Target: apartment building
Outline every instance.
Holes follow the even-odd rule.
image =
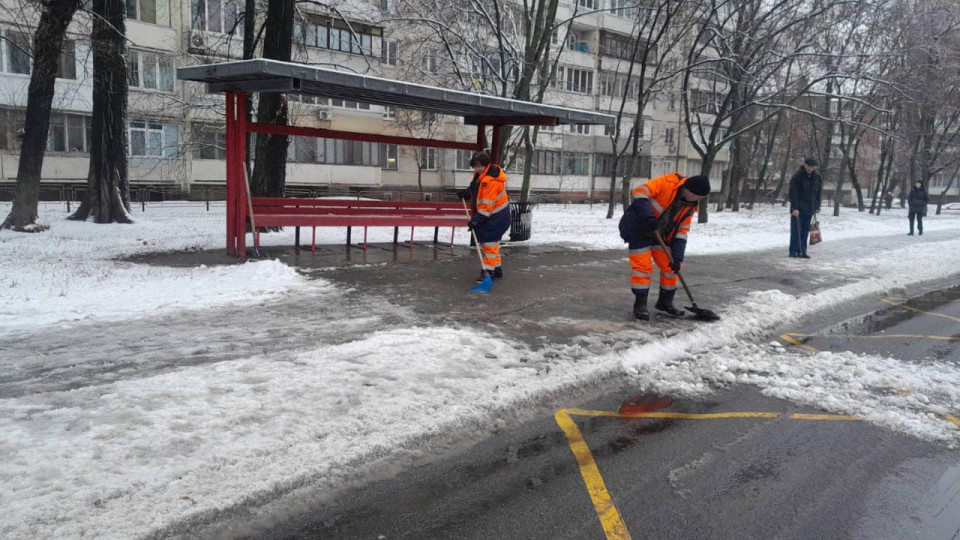
[[[131,185],[134,192],[147,188],[174,196],[211,197],[222,192],[225,176],[222,96],[207,95],[202,86],[175,80],[176,67],[239,59],[242,53],[242,0],[127,0],[127,34],[130,41],[129,70],[130,88],[128,134]],[[408,22],[392,21],[395,7],[391,0],[351,0],[334,6],[302,3],[294,35],[294,60],[389,78],[429,79],[444,70],[444,55],[417,42]],[[461,151],[294,137],[290,142],[287,185],[292,192],[403,191],[460,189],[470,183],[469,154]],[[624,85],[629,64],[623,53],[633,38],[633,12],[624,0],[573,0],[562,4],[556,20],[571,20],[569,31],[554,37],[554,48],[560,56],[555,79],[544,102],[604,112],[617,111],[623,91],[636,93],[636,85]],[[85,185],[88,163],[92,83],[89,16],[80,13],[70,27],[63,51],[43,173],[44,197]],[[533,192],[576,198],[602,198],[609,188],[613,149],[609,129],[602,126],[565,126],[541,130],[533,158],[531,182]],[[38,16],[14,0],[2,0],[0,55],[0,197],[9,198],[15,181],[30,68],[30,39]],[[289,103],[290,121],[296,125],[440,138],[472,139],[475,130],[455,119],[381,107],[360,102],[293,97]],[[699,157],[688,144],[677,84],[658,93],[643,112],[642,159],[634,181],[676,170],[689,175],[699,173]],[[521,189],[523,155],[509,166],[509,190]],[[718,184],[727,159],[724,151],[713,169]],[[627,99],[625,114],[636,114],[635,99]]]

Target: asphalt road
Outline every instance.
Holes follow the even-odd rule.
[[[486,440],[460,454],[339,495],[335,501],[317,502],[272,524],[244,532],[251,537],[282,539],[428,539],[755,538],[960,539],[960,454],[937,445],[894,433],[861,421],[839,418],[766,397],[751,387],[735,387],[704,400],[673,399],[668,396],[636,396],[626,387],[585,403],[570,403],[582,411],[571,414],[575,434],[562,430],[562,421],[548,415]],[[858,322],[835,326],[822,319],[789,333],[805,347],[892,355],[906,361],[946,360],[960,363],[960,288],[931,291],[912,299],[880,299]],[[618,416],[591,416],[591,411],[680,413],[678,418],[633,418]],[[724,417],[731,412],[781,413],[770,417]]]

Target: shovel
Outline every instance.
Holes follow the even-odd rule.
[[[698,307],[687,284],[681,273],[677,270],[677,274],[682,285],[693,306],[687,306],[686,309],[693,313],[696,319],[710,322],[720,320],[720,316],[711,310]],[[671,265],[674,261],[671,250],[666,245],[658,231],[653,231],[656,238],[659,244],[666,254]]]
[[[476,232],[471,229],[471,231],[475,245],[481,265],[482,273],[482,281],[470,289],[475,292],[487,293],[492,289],[493,283],[492,278],[487,270],[483,269],[483,257],[479,241],[476,235]],[[461,199],[468,221],[470,218],[470,214],[465,201]]]

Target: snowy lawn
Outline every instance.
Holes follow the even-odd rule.
[[[66,220],[67,213],[64,204],[42,204],[40,221],[51,226],[49,231],[33,234],[0,230],[0,336],[13,331],[26,331],[57,323],[89,319],[117,320],[185,309],[195,309],[237,302],[255,302],[289,289],[308,286],[308,282],[291,268],[276,261],[264,261],[228,267],[164,268],[111,260],[120,257],[150,252],[220,247],[225,242],[223,207],[207,213],[200,206],[186,207],[172,205],[151,207],[146,213],[135,212],[133,225],[100,225]],[[6,216],[10,203],[0,203],[0,215]]]
[[[790,224],[789,208],[765,205],[750,211],[743,209],[739,212],[710,212],[708,224],[694,222],[688,241],[687,254],[709,254],[782,248],[786,252],[789,244]],[[605,205],[545,205],[534,208],[531,244],[549,244],[568,243],[580,249],[622,249],[625,245],[619,236],[618,223],[622,212],[618,206],[614,218],[607,221]],[[896,207],[891,210],[885,210],[878,216],[848,208],[841,208],[839,217],[832,216],[832,208],[825,208],[820,215],[820,226],[824,241],[908,233],[909,227],[907,210]],[[960,212],[946,209],[940,216],[934,215],[936,205],[930,205],[928,215],[924,220],[924,232],[951,229],[960,231]]]

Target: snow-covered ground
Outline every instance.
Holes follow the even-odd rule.
[[[294,269],[275,261],[263,261],[227,267],[163,268],[113,260],[120,257],[152,252],[220,247],[225,239],[223,207],[207,213],[198,205],[186,207],[173,204],[152,206],[149,213],[135,214],[135,225],[100,225],[66,220],[66,207],[61,204],[41,204],[41,222],[50,225],[50,231],[34,234],[0,231],[0,336],[12,331],[30,330],[62,322],[98,319],[119,320],[185,309],[196,309],[238,302],[256,302],[293,288],[322,286],[322,282],[305,280]],[[9,213],[9,203],[0,203],[0,216]]]
[[[613,374],[628,373],[641,386],[681,394],[697,394],[732,382],[758,385],[765,393],[839,412],[863,414],[873,422],[946,444],[960,445],[960,431],[941,416],[960,411],[960,369],[941,363],[908,364],[897,360],[828,353],[805,357],[751,342],[783,324],[868,294],[956,274],[960,240],[923,241],[902,248],[841,264],[845,275],[877,276],[797,298],[776,290],[757,292],[726,311],[722,322],[641,344],[601,348],[587,340],[537,351],[490,331],[449,326],[385,328],[344,344],[318,343],[315,348],[253,353],[232,360],[156,371],[65,391],[38,392],[0,401],[0,538],[128,538],[185,531],[237,505],[267,501],[302,488],[332,489],[392,462],[419,459],[434,434],[461,441],[523,416],[520,409]],[[267,261],[224,268],[163,269],[116,262],[113,257],[158,250],[222,246],[222,210],[151,205],[134,226],[80,224],[61,221],[65,209],[46,205],[42,214],[53,230],[35,236],[0,232],[0,330],[34,328],[78,318],[142,316],[162,310],[201,309],[216,301],[244,301],[271,296],[279,300],[289,288],[333,304],[341,292],[321,280],[306,282],[280,263]],[[698,231],[706,243],[690,245],[699,252],[784,246],[787,221],[780,208],[747,214],[714,213],[711,224]],[[574,239],[582,245],[603,239],[599,246],[621,248],[615,223],[605,222],[600,207],[540,207],[533,226],[538,243]],[[905,218],[894,211],[879,219],[846,211],[833,227],[825,216],[825,239],[905,233]],[[959,226],[960,216],[931,216],[926,230]],[[23,361],[0,353],[0,373],[15,373]],[[824,273],[841,272],[840,263],[817,261]],[[201,345],[171,342],[171,355]],[[903,395],[876,391],[888,387],[906,390]],[[350,325],[354,321],[330,319],[329,326]],[[402,309],[383,300],[382,310]],[[284,235],[271,235],[267,241],[281,243]]]
[[[709,254],[782,248],[786,252],[789,241],[790,221],[789,208],[765,205],[751,210],[710,212],[708,224],[694,223],[688,241],[688,254]],[[568,243],[581,249],[619,249],[624,247],[617,228],[621,212],[618,207],[615,217],[611,220],[605,219],[606,207],[602,205],[545,205],[534,209],[533,234],[529,243],[538,244]],[[907,209],[896,208],[884,211],[878,216],[848,208],[841,208],[839,216],[833,217],[831,208],[825,207],[819,218],[824,241],[898,234],[906,234],[909,229]],[[960,233],[960,212],[946,209],[940,216],[934,215],[936,205],[930,205],[928,215],[924,220],[924,231],[954,229]]]

